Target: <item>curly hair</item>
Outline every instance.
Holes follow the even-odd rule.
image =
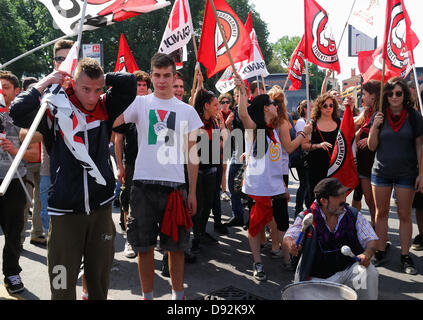
[[[268,92],[268,94],[272,100],[274,100],[277,105],[277,109],[278,117],[272,121],[273,126],[276,127],[280,125],[283,121],[284,120],[288,121],[288,113],[286,108],[287,102],[286,96],[285,96],[284,92],[280,86],[276,85],[275,84]]]
[[[333,103],[333,107],[332,118],[335,121],[339,120],[338,119],[338,111],[339,107],[338,103],[336,99],[333,95],[329,93],[325,93],[317,98],[315,101],[313,108],[312,107],[310,118],[315,121],[317,121],[321,116],[321,109],[327,99],[331,99]]]
[[[409,111],[413,108],[414,103],[411,94],[410,90],[407,84],[402,78],[398,77],[395,77],[388,80],[384,87],[383,96],[383,113],[389,105],[387,94],[393,91],[394,87],[398,84],[402,89],[404,98],[403,101],[403,107]]]
[[[147,85],[147,88],[150,88],[151,86],[151,80],[149,74],[147,72],[139,70],[137,70],[132,73],[135,75],[138,82],[140,81],[144,81]]]

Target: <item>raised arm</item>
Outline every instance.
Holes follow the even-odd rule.
[[[239,75],[235,76],[235,84],[236,86],[239,90],[239,100],[238,109],[239,115],[245,129],[255,129],[256,125],[249,115],[247,109],[247,102],[248,104],[247,93],[245,87],[241,78],[240,78]]]

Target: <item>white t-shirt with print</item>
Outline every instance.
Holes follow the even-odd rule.
[[[125,122],[128,123],[132,122],[136,124],[138,135],[138,154],[136,159],[133,180],[144,180],[167,181],[185,183],[184,166],[186,162],[183,151],[185,135],[203,126],[203,124],[195,109],[189,105],[181,101],[174,97],[165,100],[157,98],[154,93],[146,96],[137,96],[130,106],[123,113]]]

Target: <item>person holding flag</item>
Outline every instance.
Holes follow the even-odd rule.
[[[326,93],[317,98],[313,105],[314,105],[310,117],[312,120],[313,127],[311,137],[311,139],[307,138],[302,144],[302,149],[310,152],[307,156],[305,165],[307,166],[309,175],[309,194],[311,194],[318,182],[327,176],[328,171],[333,149],[340,125],[340,121],[338,115],[339,104],[333,95]],[[309,208],[312,203],[306,203],[306,207]]]
[[[400,224],[399,229],[401,252],[400,260],[403,272],[413,275],[418,273],[413,261],[409,254],[411,244],[412,232],[411,208],[415,192],[414,188],[418,189],[422,182],[422,177],[418,175],[419,156],[423,141],[423,119],[420,113],[414,109],[410,91],[404,80],[398,77],[389,79],[384,87],[383,102],[383,111],[375,113],[369,122],[371,126],[367,143],[369,150],[375,151],[375,160],[372,167],[371,178],[372,187],[376,208],[376,232],[379,238],[377,245],[378,250],[375,255],[375,266],[380,266],[387,262],[386,246],[388,230],[389,206],[392,190],[394,188],[397,199]]]
[[[77,62],[71,86],[64,90],[58,85],[66,81],[69,74],[59,69],[42,79],[33,87],[19,96],[14,102],[11,108],[11,115],[15,123],[26,128],[30,126],[40,106],[40,98],[44,94],[42,103],[49,103],[49,108],[39,126],[47,150],[50,155],[50,170],[52,183],[48,200],[48,209],[51,220],[48,243],[48,264],[52,299],[76,299],[76,285],[82,258],[84,256],[84,272],[90,299],[107,299],[110,271],[114,255],[114,247],[115,229],[111,214],[114,196],[115,180],[110,162],[109,143],[112,132],[112,125],[117,116],[132,102],[136,94],[136,80],[134,75],[126,73],[111,73],[105,74],[96,60],[87,58]],[[72,53],[72,48],[62,66],[68,61],[76,60],[76,54]],[[56,278],[64,271],[61,286]],[[103,95],[103,85],[110,86],[109,90]]]

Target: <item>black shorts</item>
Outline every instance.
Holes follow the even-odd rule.
[[[127,237],[128,241],[136,252],[144,253],[153,249],[156,245],[158,235],[160,235],[160,245],[164,250],[173,251],[184,251],[188,248],[190,236],[190,230],[186,230],[183,226],[178,226],[178,241],[176,242],[170,237],[161,232],[162,222],[168,200],[168,196],[174,189],[174,188],[153,184],[146,184],[139,181],[133,181],[130,199],[130,207],[127,222]],[[187,195],[186,189],[181,189],[184,200],[186,201]]]
[[[277,229],[280,231],[285,232],[289,227],[289,226],[288,203],[287,202],[286,194],[280,194],[282,195],[273,196],[272,198],[273,216],[277,225]]]

